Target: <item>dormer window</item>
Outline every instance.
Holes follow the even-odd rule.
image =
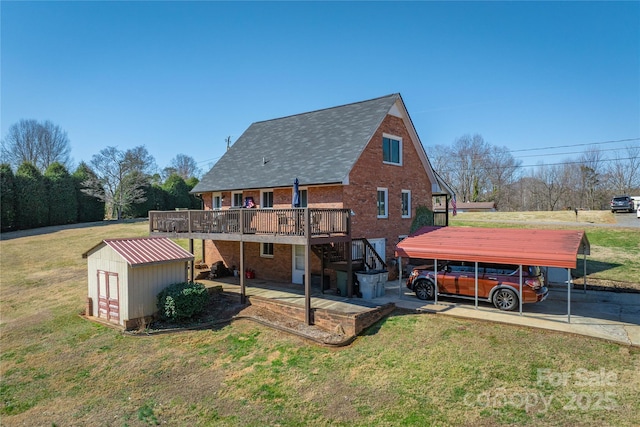
[[[383,162],[388,164],[401,165],[402,163],[402,138],[390,135],[383,134],[382,142],[383,154]]]

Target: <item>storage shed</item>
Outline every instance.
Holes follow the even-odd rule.
[[[88,289],[87,314],[122,326],[126,329],[137,327],[142,319],[149,317],[157,312],[156,300],[158,293],[171,284],[187,281],[187,264],[194,259],[193,255],[168,238],[146,238],[135,238],[106,239],[87,251],[82,256],[88,260]]]

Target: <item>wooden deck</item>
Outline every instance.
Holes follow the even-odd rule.
[[[294,208],[290,209],[240,209],[204,210],[149,211],[150,235],[178,238],[264,242],[276,242],[294,244],[306,244],[313,239],[314,243],[320,243],[324,240],[333,242],[350,240],[351,236],[350,223],[350,209],[319,209]]]

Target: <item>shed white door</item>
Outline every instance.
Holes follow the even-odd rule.
[[[102,271],[98,271],[98,317],[107,319],[109,322],[119,323],[119,282],[117,273]]]

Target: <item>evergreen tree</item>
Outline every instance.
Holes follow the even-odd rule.
[[[125,211],[126,216],[137,218],[144,218],[148,217],[148,212],[151,210],[167,210],[166,205],[166,193],[160,185],[154,184],[143,187],[147,198],[145,202],[128,206],[128,207]]]
[[[56,225],[76,223],[78,218],[78,201],[76,195],[75,184],[73,178],[69,174],[66,168],[58,162],[53,162],[47,169],[44,176],[48,194],[49,216],[49,225]]]
[[[48,207],[48,197],[43,176],[40,172],[33,164],[25,162],[21,164],[16,173],[16,200],[17,228],[22,229],[29,229],[48,225],[49,210]]]
[[[9,164],[5,163],[0,165],[0,226],[2,231],[8,231],[16,228],[16,210],[15,187],[15,178],[12,170]]]
[[[192,201],[189,192],[189,188],[182,177],[177,174],[172,174],[165,182],[162,187],[167,194],[167,208],[171,210],[177,208],[190,208],[193,202]]]
[[[73,177],[75,184],[75,188],[77,203],[77,222],[91,222],[104,220],[105,216],[105,203],[98,199],[97,197],[89,195],[82,191],[82,183],[93,177],[95,180],[95,175],[88,165],[86,163],[82,162],[74,173]]]

